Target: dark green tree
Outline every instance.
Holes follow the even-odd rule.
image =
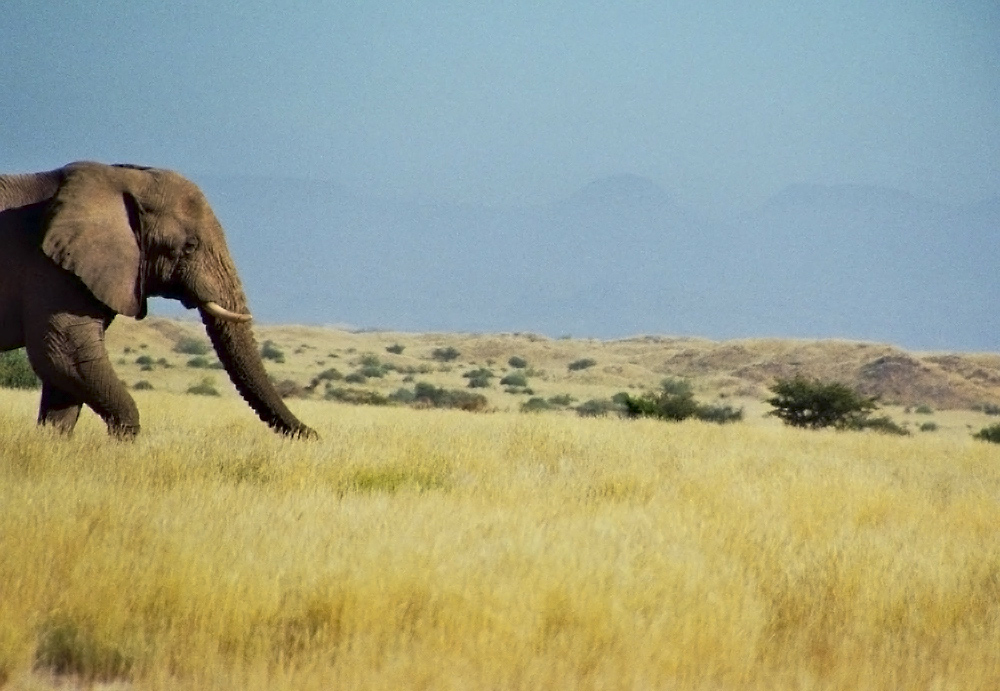
[[[779,379],[769,390],[775,395],[765,401],[774,408],[769,414],[777,417],[790,426],[814,429],[832,427],[836,429],[861,429],[865,427],[878,427],[885,424],[868,418],[877,407],[877,397],[866,397],[840,382],[828,382],[797,376],[790,379]]]

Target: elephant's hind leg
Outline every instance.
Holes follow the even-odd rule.
[[[59,431],[65,433],[71,432],[75,426],[80,414],[82,404],[82,400],[48,383],[43,383],[41,401],[38,418],[38,425],[50,425]]]

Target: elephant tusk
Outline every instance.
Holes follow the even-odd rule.
[[[216,318],[231,322],[245,323],[251,321],[252,317],[250,314],[245,314],[237,313],[227,310],[217,303],[213,301],[208,301],[201,305],[202,309],[207,313]]]

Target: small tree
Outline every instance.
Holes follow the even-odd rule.
[[[859,429],[872,424],[868,417],[876,408],[877,397],[865,397],[843,384],[836,382],[826,382],[797,376],[791,379],[779,379],[770,389],[775,395],[766,401],[775,409],[768,414],[776,416],[788,425],[813,429],[832,427],[838,429]]]

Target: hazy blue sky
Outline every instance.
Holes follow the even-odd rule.
[[[636,2],[625,0],[522,3],[426,0],[367,2],[217,0],[211,1],[5,0],[0,25],[0,164],[5,171],[43,169],[81,158],[162,165],[197,175],[241,173],[309,176],[413,198],[513,204],[563,197],[594,178],[627,171],[651,177],[685,201],[711,212],[751,206],[792,182],[858,182],[892,186],[942,201],[965,202],[1000,195],[1000,8],[995,0],[946,2],[917,0],[789,2]]]

